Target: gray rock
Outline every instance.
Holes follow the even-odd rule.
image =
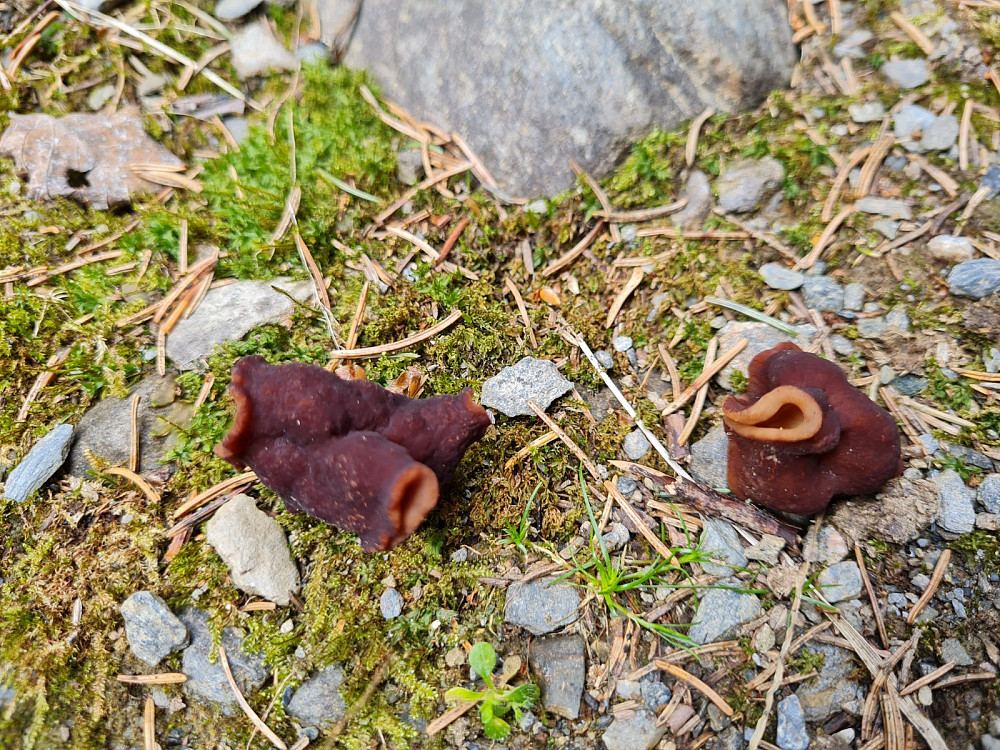
[[[188,678],[183,687],[186,693],[227,706],[235,706],[236,700],[214,648],[208,613],[196,608],[188,608],[180,614],[180,619],[188,628],[192,641],[182,654],[182,671]],[[234,628],[228,627],[222,630],[221,637],[234,678],[244,696],[262,685],[268,673],[259,654],[248,655],[242,649],[243,636]]]
[[[611,370],[614,366],[614,361],[611,353],[605,350],[599,350],[593,353],[601,366],[606,370]]]
[[[988,513],[995,514],[1000,514],[1000,474],[994,473],[990,473],[984,477],[978,488],[978,499],[980,503]]]
[[[667,723],[658,726],[656,714],[644,708],[640,708],[633,713],[614,719],[602,737],[604,743],[607,750],[651,750],[656,747],[668,729]]]
[[[956,665],[961,667],[972,666],[974,662],[962,644],[957,638],[951,638],[943,639],[940,644],[941,661],[946,662],[953,661]]]
[[[272,35],[268,27],[262,21],[253,21],[234,34],[230,42],[231,50],[231,62],[241,80],[264,74],[271,70],[296,70],[299,64],[294,55],[287,49]]]
[[[885,108],[881,102],[876,101],[848,105],[848,111],[850,116],[853,121],[857,123],[864,123],[881,121],[885,114]]]
[[[903,395],[910,396],[915,396],[924,390],[927,386],[927,379],[911,374],[897,376],[892,382],[893,387]]]
[[[69,453],[74,434],[74,427],[68,424],[62,424],[57,426],[36,442],[29,452],[10,473],[4,487],[4,497],[19,503],[26,500],[52,477],[65,461]]]
[[[310,65],[328,62],[332,59],[332,55],[331,51],[327,45],[320,41],[312,41],[298,48],[294,54],[296,60],[303,65]]]
[[[573,721],[578,718],[586,674],[583,637],[576,635],[557,635],[534,640],[530,646],[529,659],[531,670],[538,680],[543,704],[549,712]]]
[[[946,151],[956,144],[960,128],[958,119],[952,114],[938,116],[923,132],[920,142],[922,151]]]
[[[126,637],[133,654],[151,667],[156,667],[163,658],[186,645],[188,641],[188,632],[183,622],[175,616],[163,599],[149,591],[140,591],[131,595],[121,604],[120,611],[125,623]]]
[[[275,520],[257,508],[253,499],[245,494],[239,494],[229,500],[208,520],[206,538],[228,567],[234,584],[244,592],[262,597],[281,606],[288,606],[292,593],[298,593],[300,587],[298,571],[291,557],[284,531]]]
[[[839,334],[835,334],[831,336],[831,343],[836,354],[843,356],[849,356],[854,353],[855,348],[852,342],[844,336]]]
[[[871,226],[886,238],[892,240],[898,236],[899,222],[887,219],[881,219],[872,222]]]
[[[1000,750],[1000,739],[999,739],[988,734],[981,735],[982,750]],[[932,699],[928,704],[932,702]]]
[[[710,589],[702,595],[694,620],[694,624],[687,633],[699,645],[724,640],[731,636],[737,627],[758,617],[763,610],[758,596],[725,589]],[[742,585],[737,579],[719,581],[720,585],[727,585],[737,588]]]
[[[99,110],[114,96],[116,89],[115,84],[105,84],[92,89],[88,96],[86,101],[88,109],[95,111]]]
[[[802,286],[806,278],[805,274],[788,268],[782,264],[773,262],[761,266],[760,273],[765,283],[772,289],[785,290],[794,290]]]
[[[625,546],[630,540],[630,533],[628,529],[624,524],[617,522],[612,522],[608,527],[609,530],[602,535],[602,539],[609,552],[614,552]]]
[[[760,541],[750,547],[746,548],[744,552],[748,560],[755,560],[765,562],[771,565],[776,565],[778,562],[778,556],[785,545],[785,540],[780,537],[769,534],[762,534]]]
[[[403,609],[404,601],[402,596],[395,587],[389,587],[384,590],[380,598],[379,606],[381,614],[385,620],[391,620],[399,617]]]
[[[748,560],[743,550],[739,536],[732,525],[719,519],[706,519],[700,543],[701,550],[718,562],[703,562],[702,566],[706,573],[717,576],[728,576],[733,574],[736,568],[743,568],[748,564]]]
[[[419,149],[409,149],[398,152],[397,157],[396,178],[402,184],[410,186],[415,185],[421,180],[424,174],[424,167],[422,154]]]
[[[298,720],[304,726],[311,726],[322,730],[334,725],[344,716],[346,704],[340,690],[344,677],[343,669],[337,665],[331,665],[305,681],[298,687],[285,707],[286,713]]]
[[[935,115],[926,108],[913,104],[907,104],[894,116],[893,125],[893,130],[896,137],[906,150],[914,152],[922,150],[921,140],[917,135],[928,129],[935,120]]]
[[[880,339],[884,334],[888,327],[884,317],[879,316],[874,317],[858,319],[856,325],[859,337],[866,339]]]
[[[220,0],[216,3],[213,14],[216,18],[225,21],[232,21],[241,18],[260,5],[263,0]]]
[[[562,376],[553,362],[528,356],[484,382],[480,402],[484,407],[496,409],[509,417],[535,415],[526,402],[531,400],[543,410],[547,409],[552,402],[573,388],[572,384]]]
[[[139,457],[139,469],[141,473],[153,472],[160,467],[160,462],[168,447],[175,438],[169,437],[165,439],[154,434],[164,424],[161,418],[168,416],[168,409],[152,407],[154,395],[163,390],[170,379],[151,374],[140,381],[125,398],[107,397],[91,407],[76,425],[76,438],[69,457],[69,472],[76,476],[83,476],[92,468],[86,453],[90,452],[112,465],[123,465],[128,463],[130,450],[131,398],[136,395],[140,396],[137,418],[140,444]]]
[[[780,162],[769,156],[759,160],[747,159],[737,159],[726,165],[716,182],[716,189],[718,194],[720,207],[727,212],[740,213],[752,211],[762,202],[769,193],[779,187],[784,176],[784,169]]]
[[[625,679],[621,679],[617,683],[615,691],[616,695],[623,700],[641,700],[641,683],[634,681]]]
[[[790,336],[765,323],[732,321],[726,324],[719,332],[719,352],[725,352],[743,338],[748,339],[748,344],[727,366],[722,369],[716,379],[717,383],[723,388],[731,391],[732,387],[730,379],[732,372],[738,370],[745,374],[751,360],[758,354],[773,347],[780,342],[793,342],[804,348],[809,344],[810,336],[800,335],[794,339]]]
[[[912,216],[912,212],[910,206],[903,200],[869,196],[857,200],[854,205],[860,211],[865,213],[883,215],[895,219],[911,220]]]
[[[628,459],[632,461],[638,461],[642,459],[649,450],[651,446],[648,440],[638,428],[629,433],[624,440],[623,445],[623,450]]]
[[[873,39],[874,35],[870,30],[862,28],[854,31],[834,46],[834,53],[838,58],[849,57],[856,59],[864,59],[868,54],[861,48],[866,44]]]
[[[967,487],[957,472],[950,468],[936,475],[932,478],[938,489],[939,497],[939,507],[936,521],[941,529],[956,534],[964,534],[972,531],[975,524],[975,514],[972,491]]]
[[[903,332],[908,332],[911,327],[911,322],[908,314],[904,307],[896,307],[889,311],[885,317],[886,325],[890,328],[894,328]]]
[[[901,88],[907,89],[921,86],[929,80],[929,71],[925,59],[903,59],[887,62],[880,68],[880,72],[890,80]]]
[[[799,699],[796,694],[792,694],[778,703],[777,718],[776,743],[781,750],[807,750],[810,744],[810,737],[807,730],[804,712]]]
[[[995,198],[1000,190],[1000,166],[994,165],[988,168],[980,181],[980,187],[986,187],[991,190],[990,199]]]
[[[289,319],[294,309],[294,304],[290,298],[274,289],[281,289],[297,301],[304,301],[312,297],[312,284],[307,281],[292,281],[282,277],[269,281],[240,281],[211,290],[191,316],[181,320],[167,338],[166,354],[180,370],[194,369],[210,354],[215,345],[226,341],[241,340],[253,327]]]
[[[858,311],[862,309],[864,303],[865,295],[863,284],[857,282],[853,282],[844,287],[844,292],[843,309],[853,311]]]
[[[757,104],[773,89],[785,86],[798,59],[786,18],[787,8],[774,0],[755,0],[734,5],[724,0],[672,5],[634,0],[626,3],[512,0],[502,3],[484,3],[473,0],[444,4],[434,0],[367,0],[343,60],[349,67],[369,69],[389,97],[418,119],[432,121],[448,132],[461,132],[504,189],[522,195],[555,194],[572,186],[571,159],[598,178],[608,175],[636,141],[656,126],[668,129],[694,117],[710,105],[722,112]],[[319,4],[323,41],[334,47],[334,37],[353,8],[355,0],[330,0]]]
[[[686,198],[688,202],[684,208],[670,217],[671,223],[675,226],[683,228],[690,228],[699,227],[711,209],[712,197],[710,182],[706,174],[696,169],[689,174],[682,196]]]
[[[690,472],[693,478],[707,486],[719,489],[728,489],[727,466],[728,439],[723,426],[719,425],[712,428],[706,436],[691,446]]]
[[[234,115],[229,115],[222,119],[223,124],[233,137],[238,144],[243,144],[250,133],[250,125],[248,121],[245,117]]]
[[[136,85],[136,94],[140,97],[145,97],[159,91],[171,82],[172,77],[166,74],[161,74],[151,73],[148,75],[144,75]]]
[[[986,471],[994,471],[993,461],[987,456],[973,449],[948,441],[941,441],[941,449],[951,455],[961,459],[964,463],[981,468]]]
[[[649,709],[658,713],[661,708],[669,702],[672,696],[671,690],[661,681],[654,679],[645,678],[640,684],[640,697]]]
[[[813,641],[803,649],[823,655],[823,664],[819,674],[816,678],[801,683],[796,692],[807,722],[822,722],[840,710],[843,705],[853,705],[858,702],[857,694],[858,683],[848,678],[858,667],[854,663],[851,652],[836,646]],[[854,713],[860,713],[860,704],[858,710]]]
[[[978,299],[988,296],[1000,289],[1000,262],[992,258],[977,258],[957,264],[948,275],[948,281],[949,291],[953,294],[972,297]]]
[[[627,477],[619,477],[617,483],[617,487],[620,493],[627,498],[638,488],[638,483],[634,479]]]
[[[832,565],[845,559],[851,551],[843,535],[833,526],[828,523],[822,526],[818,534],[815,554],[811,555],[807,552],[805,556],[812,562],[816,562],[828,565]]]
[[[816,579],[816,584],[822,591],[827,600],[833,603],[855,598],[861,594],[863,585],[860,570],[856,562],[850,561],[842,561],[834,564],[822,571]]]
[[[823,311],[838,311],[844,309],[844,303],[845,295],[843,287],[831,278],[824,276],[807,276],[802,287],[803,300],[808,308]]]
[[[504,612],[506,622],[526,629],[534,635],[543,635],[573,623],[578,619],[579,595],[575,588],[565,583],[554,583],[553,579],[542,579],[525,583],[515,582],[508,588]]]
[[[612,345],[613,348],[616,352],[623,353],[633,348],[634,343],[632,338],[628,336],[618,336],[613,340]]]
[[[935,236],[928,241],[927,246],[928,254],[936,260],[951,263],[959,263],[971,260],[975,257],[975,250],[969,238],[944,234]]]

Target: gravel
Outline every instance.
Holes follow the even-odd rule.
[[[721,562],[703,562],[702,566],[706,573],[718,576],[727,576],[732,575],[737,567],[741,568],[747,566],[748,560],[741,545],[739,535],[731,524],[719,519],[707,519],[702,533],[700,548],[712,558]]]
[[[860,211],[864,213],[882,215],[893,219],[912,220],[912,210],[907,202],[897,199],[873,197],[869,196],[857,200],[854,205]]]
[[[615,718],[602,737],[606,750],[651,750],[656,747],[668,728],[667,724],[658,725],[656,714],[646,709],[640,708],[629,715],[625,715],[620,718]]]
[[[820,573],[816,580],[816,584],[823,592],[828,601],[834,603],[854,598],[860,595],[863,587],[860,570],[856,562],[850,561],[844,561],[833,564]]]
[[[761,266],[760,273],[765,283],[773,289],[784,290],[795,290],[802,286],[806,278],[805,274],[788,268],[780,263],[771,262]]]
[[[825,276],[807,276],[802,286],[802,292],[803,300],[808,308],[823,311],[838,311],[844,309],[845,294],[843,287],[834,280]]]
[[[549,712],[573,721],[579,717],[581,700],[586,676],[586,669],[584,651],[585,643],[580,635],[556,635],[537,639],[532,642],[529,651],[529,662],[532,672],[538,681],[542,696],[542,703]]]
[[[709,590],[702,595],[694,620],[694,624],[688,631],[689,635],[698,645],[727,639],[741,625],[758,617],[763,609],[757,596],[721,588]],[[724,579],[718,584],[738,588],[743,584],[735,579]]]
[[[843,309],[853,311],[860,311],[863,306],[865,298],[865,292],[863,284],[856,282],[848,283],[844,288],[843,303]]]
[[[770,157],[759,160],[747,159],[734,160],[726,165],[716,182],[719,206],[726,212],[743,213],[751,211],[766,198],[769,193],[779,187],[784,176],[784,169],[780,162]]]
[[[967,487],[957,472],[951,469],[946,469],[932,478],[937,487],[939,495],[939,508],[936,520],[942,530],[956,534],[966,534],[973,530],[975,523],[975,514],[972,491]]]
[[[929,72],[926,60],[922,59],[902,59],[887,62],[880,68],[880,72],[891,81],[903,89],[909,89],[921,86],[929,80]]]
[[[625,438],[623,444],[623,450],[628,459],[632,461],[639,461],[646,455],[651,446],[648,440],[638,428],[629,433]]]
[[[380,598],[379,604],[382,617],[386,620],[391,620],[400,616],[402,612],[404,604],[403,598],[396,588],[390,587],[384,590]]]
[[[877,101],[848,105],[848,111],[849,115],[854,122],[859,123],[878,122],[882,120],[885,114],[885,108],[882,103]]]
[[[188,641],[188,632],[186,626],[171,610],[163,599],[149,591],[139,591],[128,597],[121,605],[120,611],[124,621],[127,641],[134,655],[151,667],[156,667],[163,658],[186,645]]]
[[[953,294],[981,299],[990,295],[1000,289],[1000,261],[990,258],[978,258],[960,263],[953,268],[947,276],[949,291]]]
[[[971,260],[975,257],[975,249],[968,238],[942,234],[931,238],[927,244],[927,252],[933,259],[949,263],[959,263]]]
[[[322,729],[336,724],[344,715],[346,708],[346,702],[340,691],[344,678],[344,672],[339,665],[331,665],[302,683],[285,705],[286,713],[298,720],[304,726],[310,726]]]
[[[715,488],[728,489],[728,482],[726,469],[727,463],[728,438],[722,425],[717,425],[708,432],[706,436],[692,445],[689,470],[693,478],[710,487]]]
[[[781,750],[807,750],[810,744],[810,738],[807,730],[804,712],[799,699],[796,694],[792,694],[778,703],[777,718],[776,743]]]
[[[978,501],[988,513],[995,514],[1000,514],[1000,474],[992,473],[984,477],[978,488]]]
[[[482,389],[481,402],[484,407],[496,409],[509,417],[535,415],[526,402],[530,400],[543,410],[547,409],[552,402],[573,388],[572,383],[562,376],[553,362],[528,356],[522,359],[514,365],[503,369],[499,374],[485,381]]]
[[[62,465],[68,456],[74,433],[74,428],[66,423],[57,426],[36,442],[29,452],[11,472],[4,487],[4,497],[19,503],[23,502],[44,485]]]

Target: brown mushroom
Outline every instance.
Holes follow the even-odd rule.
[[[804,514],[817,513],[835,496],[873,493],[902,471],[899,431],[891,415],[851,386],[838,366],[787,342],[755,356],[748,370],[748,387],[744,397],[729,396],[723,404],[724,423],[729,439],[727,475],[731,491],[737,496],[776,510]]]

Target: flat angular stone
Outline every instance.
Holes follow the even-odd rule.
[[[929,255],[936,260],[952,263],[958,263],[971,260],[975,257],[975,249],[969,239],[965,237],[946,235],[938,235],[928,240],[927,249]]]
[[[231,50],[230,58],[238,77],[243,80],[266,73],[270,70],[280,71],[297,69],[299,64],[292,53],[283,46],[271,33],[267,26],[262,21],[252,21],[235,34],[230,42]]]
[[[776,742],[780,750],[807,750],[810,744],[810,738],[807,730],[804,712],[798,697],[794,693],[779,702],[777,710],[777,719]]]
[[[1000,262],[992,258],[978,258],[957,264],[948,275],[948,281],[949,291],[953,294],[981,299],[994,293],[1000,288]]]
[[[806,278],[805,274],[788,268],[782,264],[772,262],[761,266],[760,273],[765,282],[771,289],[786,290],[794,290],[798,288],[802,285]]]
[[[854,205],[860,211],[866,213],[883,215],[893,219],[911,220],[912,216],[912,212],[910,206],[902,200],[894,199],[873,197],[869,196],[856,201]]]
[[[701,539],[700,547],[713,561],[700,563],[707,574],[719,576],[728,576],[733,574],[736,568],[742,568],[746,566],[748,561],[743,549],[739,536],[732,525],[719,519],[706,519]]]
[[[842,561],[834,564],[822,571],[816,579],[816,584],[823,592],[828,601],[835,603],[855,598],[861,594],[863,585],[860,570],[856,562],[850,561]]]
[[[189,678],[182,687],[188,694],[223,705],[225,714],[231,715],[236,705],[236,700],[214,647],[207,612],[196,608],[190,608],[180,613],[180,619],[188,628],[192,641],[182,654],[182,672]],[[236,683],[244,696],[262,685],[268,674],[260,655],[244,653],[242,649],[243,636],[235,628],[227,627],[222,630],[221,642],[225,649]]]
[[[297,688],[285,707],[286,713],[298,720],[304,726],[315,727],[322,730],[331,727],[343,718],[346,707],[346,702],[340,690],[345,674],[340,666],[334,665],[326,668],[304,682]]]
[[[975,513],[972,490],[968,488],[958,473],[952,469],[947,469],[933,477],[932,481],[937,485],[939,496],[939,509],[936,519],[939,527],[945,531],[955,534],[966,534],[971,532],[975,525]]]
[[[651,750],[656,747],[668,729],[668,724],[658,725],[656,714],[644,708],[640,708],[630,714],[614,719],[603,735],[602,739],[607,750]]]
[[[576,588],[566,583],[554,583],[553,579],[542,579],[525,583],[515,582],[508,588],[504,613],[506,622],[526,629],[534,635],[544,635],[571,624],[578,619],[580,599]]]
[[[732,635],[739,626],[756,618],[763,610],[758,596],[720,588],[709,590],[703,593],[694,620],[694,624],[688,631],[689,636],[698,644],[703,644],[725,640]],[[742,584],[737,580],[722,580],[719,584],[739,588]]]
[[[758,160],[748,159],[737,159],[726,165],[716,182],[716,189],[718,194],[720,207],[727,212],[742,213],[752,211],[772,191],[779,187],[784,176],[784,169],[780,162],[770,157]]]
[[[122,603],[120,610],[125,624],[126,638],[133,653],[151,667],[156,667],[163,658],[186,645],[188,641],[188,632],[186,626],[171,610],[163,599],[149,591],[140,591],[133,594]]]
[[[929,72],[926,59],[902,59],[885,63],[879,70],[882,74],[902,88],[907,89],[921,86],[929,80]]]
[[[564,635],[540,638],[533,641],[530,648],[529,661],[533,673],[539,682],[543,704],[548,711],[564,718],[574,720],[578,718],[586,674],[583,637],[577,635]]]
[[[553,401],[572,389],[572,383],[562,376],[553,362],[528,356],[522,359],[514,365],[503,369],[500,373],[484,382],[480,402],[484,407],[496,409],[510,417],[535,415],[526,402],[531,400],[543,410],[547,409]]]
[[[4,496],[19,503],[25,501],[51,478],[66,460],[73,439],[74,429],[70,424],[62,424],[54,428],[36,442],[29,452],[10,473],[4,486]]]
[[[718,425],[710,430],[705,437],[693,444],[691,448],[690,472],[693,478],[710,487],[718,489],[728,489],[727,465],[728,438],[722,425]]]

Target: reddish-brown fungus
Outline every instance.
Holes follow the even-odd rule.
[[[491,419],[468,390],[458,395],[411,399],[364,380],[345,380],[319,367],[300,363],[269,365],[261,357],[243,357],[235,364],[230,390],[237,407],[234,424],[215,452],[237,468],[252,467],[262,482],[285,500],[287,507],[359,534],[364,551],[388,550],[413,533],[437,502],[440,488],[447,486],[466,449],[485,434]]]
[[[755,356],[748,370],[748,387],[744,397],[729,396],[723,404],[724,424],[729,437],[727,476],[730,488],[736,496],[776,510],[810,515],[825,508],[833,496],[874,493],[902,470],[899,431],[891,415],[850,385],[839,366],[786,342]]]

